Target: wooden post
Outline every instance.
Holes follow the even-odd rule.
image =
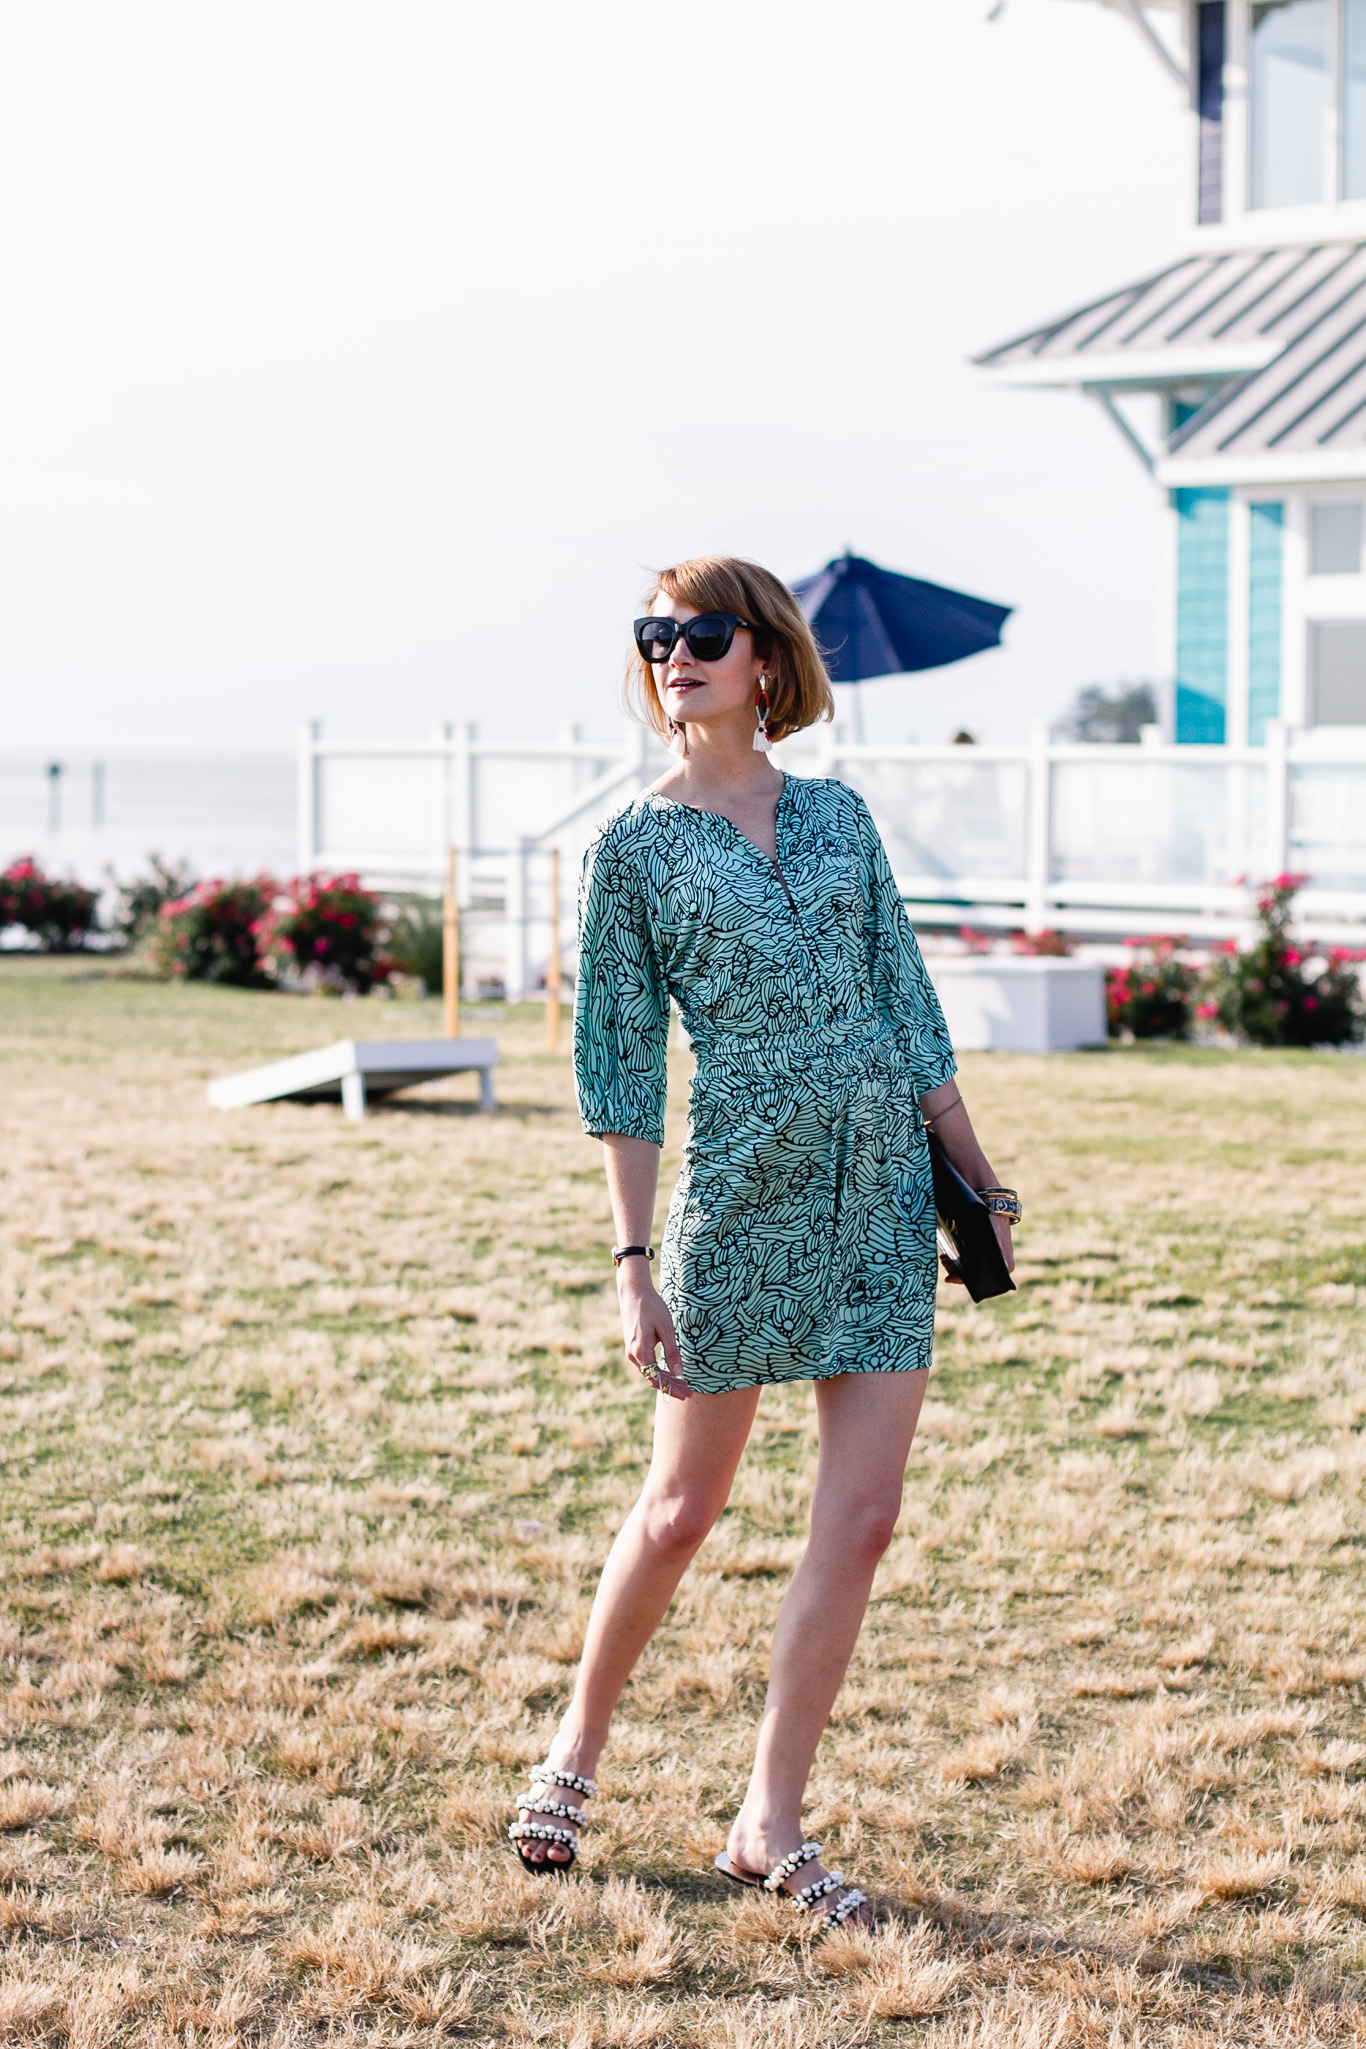
[[[550,941],[546,980],[547,1002],[547,1044],[552,1053],[558,1052],[561,991],[560,938],[560,856],[558,847],[550,850]]]
[[[454,847],[448,847],[443,929],[443,971],[445,1036],[452,1040],[459,1037],[460,1021],[460,968],[459,915],[456,884],[456,853]]]

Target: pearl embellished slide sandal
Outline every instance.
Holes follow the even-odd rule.
[[[577,1858],[578,1848],[577,1828],[549,1826],[539,1821],[522,1822],[519,1818],[510,1825],[508,1834],[525,1869],[533,1875],[567,1875]],[[580,1822],[584,1806],[558,1802],[545,1789],[557,1787],[581,1792],[585,1802],[598,1790],[595,1780],[557,1771],[544,1762],[530,1772],[531,1791],[517,1801],[519,1813]],[[526,1855],[523,1844],[533,1840],[561,1846],[570,1852],[565,1859],[551,1858],[548,1848],[543,1860],[534,1860]]]
[[[766,1876],[746,1871],[734,1863],[728,1852],[722,1851],[714,1861],[714,1868],[730,1882],[775,1893],[783,1892],[798,1908],[808,1912],[832,1893],[842,1892],[842,1897],[818,1922],[818,1932],[827,1932],[841,1926],[849,1917],[868,1904],[866,1895],[856,1887],[847,1886],[841,1873],[835,1872],[798,1891],[788,1891],[785,1881],[807,1863],[815,1861],[822,1855],[822,1846],[812,1841],[803,1841],[799,1848],[780,1861]]]

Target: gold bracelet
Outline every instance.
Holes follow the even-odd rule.
[[[1003,1216],[1013,1224],[1021,1222],[1023,1217],[1022,1206],[1017,1191],[1002,1187],[994,1187],[977,1191],[991,1214]]]

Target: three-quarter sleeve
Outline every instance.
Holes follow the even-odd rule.
[[[663,1145],[669,999],[651,931],[641,876],[609,824],[591,845],[584,859],[579,900],[579,954],[574,1033],[576,1089],[583,1128],[589,1135],[624,1134]]]
[[[885,847],[863,799],[856,798],[857,828],[863,855],[866,920],[865,929],[870,977],[877,1007],[899,1039],[904,1057],[916,1077],[917,1094],[923,1095],[949,1081],[957,1068],[942,1009],[900,897]]]

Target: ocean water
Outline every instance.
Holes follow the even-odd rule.
[[[21,855],[33,855],[47,872],[72,877],[90,886],[109,887],[111,874],[124,881],[144,869],[153,851],[170,862],[188,862],[199,877],[293,872],[297,861],[295,763],[292,752],[110,752],[98,755],[66,753],[57,763],[59,774],[49,773],[56,757],[0,752],[0,867]]]

